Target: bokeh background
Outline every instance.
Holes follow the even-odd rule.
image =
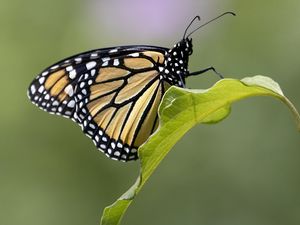
[[[227,77],[239,78],[260,74],[270,76],[279,83],[287,96],[300,108],[300,0],[254,0],[250,1],[232,0],[120,0],[100,1],[92,0],[80,1],[62,0],[42,1],[38,0],[10,1],[0,0],[0,85],[1,108],[0,113],[0,225],[98,225],[103,208],[113,202],[134,182],[139,170],[139,163],[121,163],[110,160],[98,151],[76,124],[63,118],[47,114],[31,104],[26,95],[26,90],[30,82],[42,69],[64,57],[89,49],[128,44],[146,44],[170,47],[181,38],[188,22],[196,15],[200,15],[203,22],[227,10],[233,10],[239,15],[234,18],[229,16],[209,25],[193,35],[194,53],[190,62],[190,70],[194,71],[213,65]],[[200,125],[191,130],[174,148],[166,158],[129,209],[122,224],[133,225],[171,224],[230,225],[300,225],[300,138],[290,112],[281,102],[267,97],[258,97],[238,102],[233,106],[231,115],[224,121],[216,125]],[[218,78],[211,72],[202,76],[190,78],[187,83],[190,88],[209,88]]]

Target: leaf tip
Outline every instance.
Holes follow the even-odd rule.
[[[269,77],[260,75],[255,75],[257,76],[250,77],[246,77],[241,80],[244,84],[251,86],[258,86],[266,88],[282,96],[284,96],[284,95],[279,85],[279,84]]]

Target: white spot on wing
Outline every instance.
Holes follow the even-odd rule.
[[[51,69],[53,70],[58,68],[59,66],[60,65],[55,65],[50,68]]]
[[[90,128],[95,129],[96,129],[95,125],[91,123],[89,125]]]
[[[74,108],[75,104],[75,102],[76,101],[72,100],[67,104],[68,107],[73,108]]]
[[[73,88],[73,87],[70,83],[69,85],[65,87],[64,91],[71,97],[72,97],[74,93]]]
[[[73,67],[72,66],[68,66],[67,68],[66,66],[66,71],[68,71],[68,72],[73,70]]]
[[[50,72],[46,71],[42,73],[42,76],[45,76]]]
[[[71,70],[73,71],[70,71],[69,75],[70,79],[74,79],[76,76],[76,70]]]
[[[48,93],[46,96],[45,94],[45,99],[48,100],[50,99],[50,95]]]
[[[80,84],[80,88],[83,88],[85,86],[85,82],[81,82]]]
[[[128,54],[133,57],[137,57],[141,54],[137,53],[130,53],[132,54]]]
[[[107,138],[106,137],[102,137],[102,140],[105,142],[107,142]]]
[[[90,61],[92,62],[88,62],[86,65],[87,70],[89,70],[95,67],[97,63],[94,61]]]
[[[40,86],[39,90],[38,88],[39,93],[43,93],[44,89],[44,86]]]
[[[101,144],[100,147],[101,148],[104,150],[106,149],[106,145],[105,144]]]
[[[40,77],[39,79],[39,83],[42,84],[44,83],[45,79],[45,77]]]
[[[110,60],[110,57],[106,57],[102,58],[102,61],[104,62]]]
[[[120,148],[124,147],[123,146],[120,142],[118,144],[117,142],[117,147]]]
[[[95,137],[96,142],[99,142],[99,136],[97,134]]]
[[[75,61],[79,63],[80,62],[82,61],[82,58],[75,58]]]
[[[81,92],[83,93],[81,94],[87,95],[87,92],[84,88]]]
[[[108,52],[110,53],[114,53],[118,51],[118,49],[113,49]]]
[[[115,59],[113,63],[114,66],[118,66],[120,63],[118,59]]]
[[[32,94],[35,94],[36,90],[36,89],[34,85],[32,85],[30,89]]]
[[[120,156],[120,152],[119,151],[115,151],[114,154],[116,156]]]
[[[59,104],[59,102],[58,101],[54,101],[52,105],[54,106],[58,106]]]

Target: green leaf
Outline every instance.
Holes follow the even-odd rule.
[[[101,225],[115,225],[119,224],[124,214],[134,198],[157,167],[162,160],[175,144],[186,132],[198,123],[216,123],[227,117],[230,112],[230,108],[232,103],[238,100],[254,96],[269,96],[274,97],[280,100],[288,106],[294,115],[299,132],[300,130],[300,118],[299,114],[293,105],[284,95],[278,84],[270,78],[262,76],[257,76],[253,77],[248,77],[241,80],[226,79],[221,80],[208,90],[191,90],[175,87],[171,87],[165,95],[159,109],[160,123],[160,127],[149,139],[145,144],[138,149],[141,165],[141,169],[140,174],[135,184],[114,203],[110,206],[106,207],[101,218]]]

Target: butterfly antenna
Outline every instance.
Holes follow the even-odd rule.
[[[197,28],[195,29],[186,36],[186,38],[187,38],[195,32],[201,28],[214,21],[228,14],[234,16],[235,16],[237,15],[233,12],[229,11],[227,12],[226,12],[214,18],[203,24]],[[193,19],[192,23],[194,21]],[[189,27],[191,25],[190,23]]]
[[[186,35],[186,34],[188,30],[195,20],[198,19],[200,22],[200,16],[198,15],[194,17],[185,30],[183,37],[184,40]]]

